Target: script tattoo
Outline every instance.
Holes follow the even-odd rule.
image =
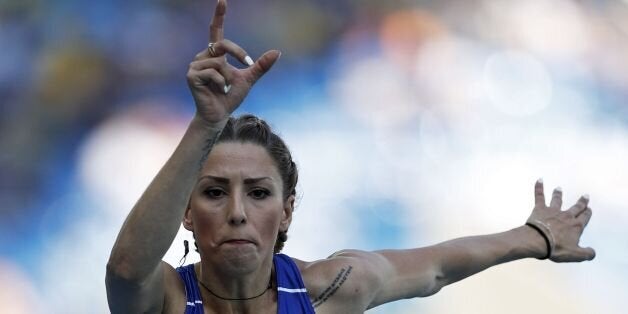
[[[326,301],[335,294],[338,289],[342,286],[347,279],[351,272],[353,268],[350,264],[347,269],[342,268],[335,278],[331,285],[324,290],[321,294],[314,299],[312,303],[314,308],[318,307]]]
[[[220,136],[221,132],[218,132],[214,134],[209,138],[208,138],[206,143],[204,147],[202,148],[203,154],[202,158],[201,158],[199,166],[199,170],[202,170],[203,167],[211,150]]]

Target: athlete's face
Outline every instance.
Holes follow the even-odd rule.
[[[226,142],[214,146],[208,157],[191,197],[190,206],[186,211],[184,219],[185,228],[194,232],[202,258],[237,272],[245,272],[254,271],[262,261],[272,261],[272,254],[278,231],[286,231],[290,225],[294,196],[284,199],[282,193],[283,182],[275,164],[264,147],[250,143]]]

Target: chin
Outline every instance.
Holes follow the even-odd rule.
[[[260,266],[263,259],[255,249],[256,248],[248,248],[229,248],[221,252],[223,261],[220,266],[223,270],[234,275],[239,274],[244,274],[256,271]]]

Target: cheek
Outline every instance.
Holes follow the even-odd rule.
[[[216,220],[203,214],[196,213],[193,217],[193,232],[196,240],[201,246],[201,243],[213,245],[216,239],[216,230],[219,229],[219,224],[217,224]]]
[[[250,222],[254,224],[256,229],[263,238],[272,240],[273,243],[279,228],[279,226],[281,219],[281,214],[280,210],[275,207],[271,209],[273,210],[255,212],[255,214],[250,214],[249,217]]]
[[[216,225],[220,224],[223,219],[219,219],[221,215],[220,216],[215,212],[211,212],[196,210],[193,215],[194,224],[200,226],[198,227],[202,226],[206,227],[207,226]]]
[[[207,204],[205,204],[201,201],[191,202],[190,217],[193,222],[195,232],[199,234],[205,233],[209,230],[217,230],[220,225],[226,222],[224,213],[220,210],[216,208],[208,208]]]

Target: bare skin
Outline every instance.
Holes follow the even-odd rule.
[[[253,63],[242,48],[223,37],[223,25],[227,2],[219,0],[210,27],[210,42],[214,42],[213,54],[206,48],[190,64],[187,79],[196,104],[197,111],[177,148],[132,209],[120,231],[108,262],[106,280],[109,305],[112,313],[182,313],[187,305],[184,284],[173,267],[162,261],[182,222],[185,228],[193,232],[199,246],[202,261],[194,266],[198,279],[216,294],[230,298],[245,298],[257,295],[266,288],[270,279],[274,287],[257,298],[245,301],[226,301],[215,297],[201,287],[204,313],[277,313],[277,294],[272,261],[274,243],[279,231],[289,230],[295,198],[282,196],[283,182],[266,148],[253,144],[229,142],[214,144],[230,115],[241,103],[255,82],[272,67],[281,54],[275,50],[268,51]],[[368,252],[355,250],[340,251],[325,259],[310,262],[293,259],[299,268],[313,306],[317,313],[362,313],[367,309],[395,300],[433,295],[444,287],[495,265],[525,258],[538,258],[547,255],[546,242],[537,230],[524,225],[501,233],[460,238],[422,248]],[[554,190],[549,207],[546,203],[542,182],[537,182],[534,189],[535,203],[531,218],[548,225],[555,241],[555,249],[549,260],[556,262],[577,262],[594,259],[594,249],[579,247],[580,237],[593,213],[588,206],[589,198],[583,196],[577,203],[566,210],[562,210],[562,191]],[[239,69],[226,62],[225,54],[230,54],[248,67]]]

